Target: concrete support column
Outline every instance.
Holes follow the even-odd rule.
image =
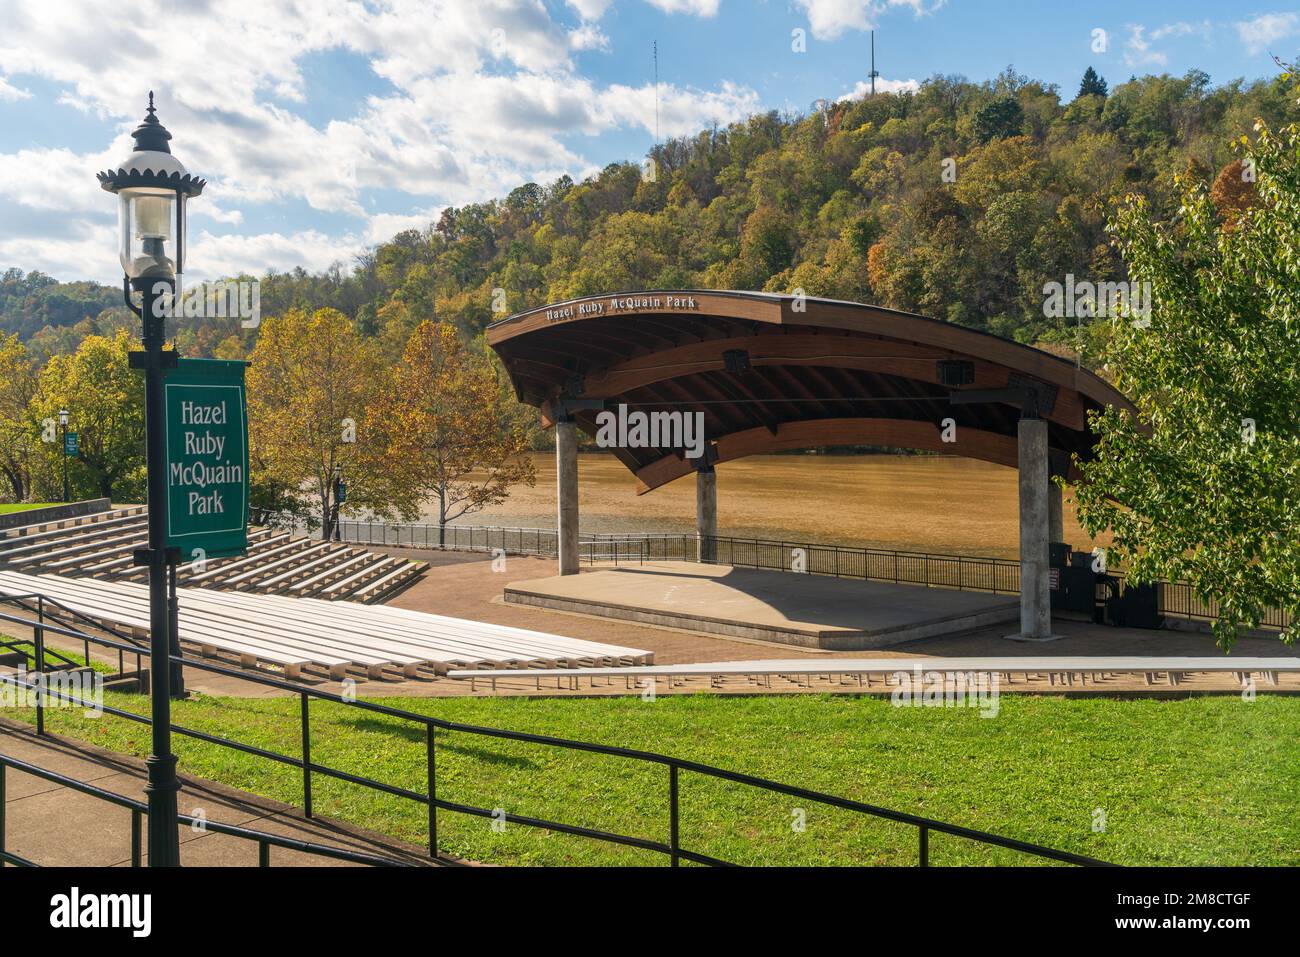
[[[1057,543],[1065,542],[1064,533],[1064,522],[1063,489],[1049,478],[1047,494],[1048,507],[1049,541]]]
[[[556,424],[556,452],[558,512],[557,531],[560,575],[578,574],[579,569],[579,516],[576,424],[570,419],[560,419]]]
[[[1042,640],[1051,637],[1051,619],[1049,565],[1048,429],[1046,421],[1037,418],[1021,417],[1018,432],[1021,614],[1021,638]]]
[[[698,561],[709,563],[716,561],[717,551],[717,506],[716,471],[710,466],[696,471],[696,523],[698,542]]]

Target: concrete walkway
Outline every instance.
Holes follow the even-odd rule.
[[[11,768],[5,771],[4,811],[5,849],[41,865],[88,867],[131,866],[131,811],[92,796]],[[415,866],[433,866],[425,849],[347,825],[303,817],[301,810],[209,781],[182,775],[179,809],[181,813],[280,836],[396,860]],[[30,727],[0,718],[0,753],[107,791],[142,801],[145,775],[142,761],[53,735],[38,738]],[[183,866],[258,866],[258,844],[247,839],[181,826],[179,838]],[[360,866],[294,850],[271,847],[271,866]],[[147,864],[147,850],[142,849],[143,862]]]

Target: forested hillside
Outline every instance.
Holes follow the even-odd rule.
[[[1043,285],[1070,275],[1095,281],[1126,278],[1104,232],[1107,211],[1124,193],[1144,193],[1159,213],[1172,211],[1175,175],[1214,180],[1233,159],[1231,140],[1251,133],[1256,116],[1277,127],[1300,118],[1283,79],[1211,86],[1205,73],[1133,79],[1111,90],[1091,70],[1078,91],[1059,91],[1008,70],[991,83],[936,76],[917,91],[822,104],[800,117],[770,113],[661,145],[646,164],[614,163],[590,180],[521,185],[503,199],[447,210],[424,231],[408,231],[323,274],[296,273],[262,276],[262,315],[332,306],[353,318],[361,334],[379,337],[391,359],[398,356],[421,319],[448,319],[471,338],[502,313],[577,295],[652,287],[743,288],[839,297],[905,309],[1063,350],[1080,345],[1077,330],[1043,317]],[[118,288],[62,282],[12,269],[0,280],[0,335],[17,332],[37,359],[72,350],[87,333],[109,333],[127,323]],[[257,336],[231,320],[189,321],[176,330],[178,348],[187,355],[246,356]]]

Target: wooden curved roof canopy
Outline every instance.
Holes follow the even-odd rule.
[[[710,463],[777,451],[832,445],[876,445],[957,454],[1015,468],[1019,407],[1005,402],[951,404],[949,394],[966,389],[1032,389],[1048,426],[1053,474],[1070,475],[1070,454],[1088,458],[1095,440],[1087,425],[1087,411],[1113,405],[1132,408],[1124,397],[1104,380],[1066,360],[1006,339],[924,317],[862,304],[749,292],[652,291],[594,296],[527,310],[491,325],[486,335],[508,370],[520,400],[540,407],[548,426],[565,410],[564,401],[580,400],[573,417],[584,431],[596,435],[596,399],[612,410],[621,402],[638,411],[703,411]],[[642,494],[694,471],[702,460],[686,458],[680,448],[611,449],[637,477]],[[956,421],[955,442],[942,441],[943,419]]]

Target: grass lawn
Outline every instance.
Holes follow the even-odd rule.
[[[17,504],[0,504],[0,515],[18,512],[47,507],[55,503],[21,503]]]
[[[1261,695],[1250,703],[1231,697],[1154,700],[1069,699],[1004,695],[996,719],[965,709],[898,709],[886,699],[827,696],[732,698],[704,696],[602,699],[383,699],[394,706],[460,721],[659,751],[1129,865],[1300,865],[1300,698]],[[444,799],[651,838],[667,840],[667,770],[637,762],[459,733],[438,733],[438,790]],[[916,829],[819,806],[806,806],[806,830],[792,829],[795,802],[780,795],[683,773],[680,833],[683,847],[744,864],[909,865],[916,863]],[[424,728],[328,703],[312,703],[312,761],[420,791],[425,787]],[[486,819],[440,811],[440,848],[486,862],[520,864],[662,864],[658,855],[510,824],[499,834]],[[293,755],[299,754],[298,700],[199,698],[175,706],[176,723]],[[295,804],[301,804],[301,775],[296,769],[175,735],[182,770]],[[420,843],[427,839],[422,805],[317,775],[313,781],[316,811]],[[90,720],[77,711],[47,711],[47,728],[115,750],[146,755],[148,727],[110,716]],[[930,838],[931,863],[941,865],[1040,863],[1037,859],[935,833]],[[141,696],[109,693],[107,703],[137,712],[148,708]],[[1095,808],[1106,815],[1105,833],[1093,832]]]

